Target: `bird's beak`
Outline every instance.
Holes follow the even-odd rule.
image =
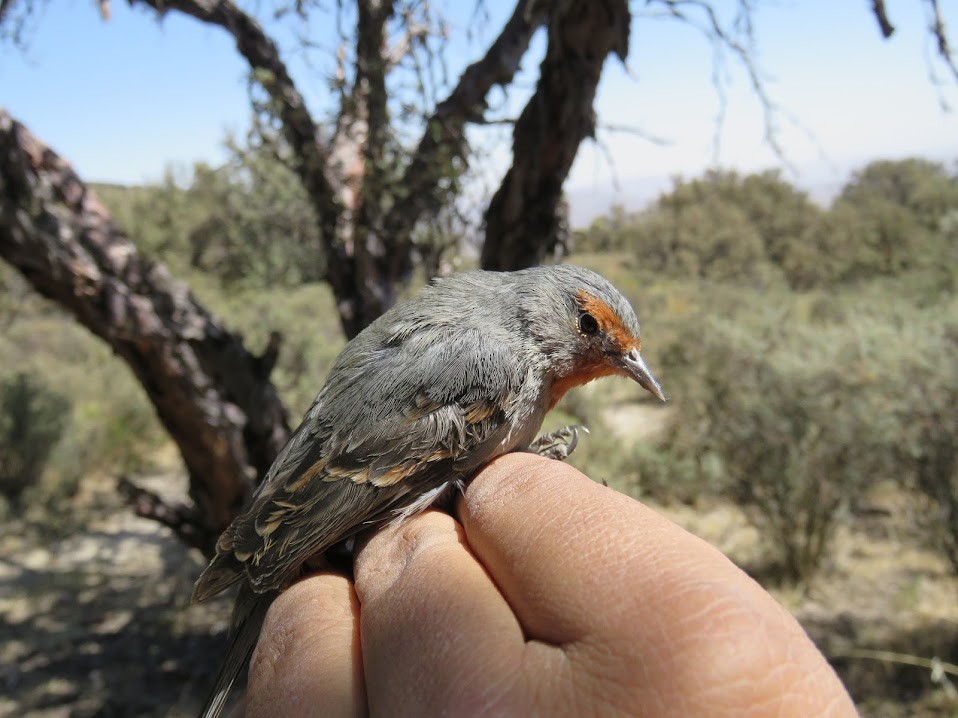
[[[661,401],[665,402],[666,399],[659,384],[647,366],[637,348],[633,348],[621,356],[621,365],[629,377],[633,378],[637,383]]]

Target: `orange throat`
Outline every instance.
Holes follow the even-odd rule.
[[[627,376],[622,369],[605,364],[591,366],[555,380],[551,386],[548,409],[551,410],[563,397],[570,389],[580,386],[602,377],[616,375]]]

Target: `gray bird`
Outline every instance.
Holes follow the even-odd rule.
[[[512,451],[532,450],[561,458],[575,447],[575,431],[534,441],[544,417],[569,389],[610,374],[629,377],[664,402],[663,392],[641,356],[639,321],[626,299],[605,279],[591,270],[561,264],[512,272],[468,272],[435,281],[417,296],[390,309],[345,346],[307,414],[273,464],[253,498],[252,505],[225,530],[216,545],[216,555],[196,583],[192,601],[201,602],[235,584],[240,584],[232,618],[230,646],[202,716],[213,718],[221,713],[234,680],[248,663],[268,607],[281,591],[303,573],[306,563],[363,530],[411,515],[456,492],[491,459]]]

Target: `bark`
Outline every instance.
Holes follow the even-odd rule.
[[[387,220],[387,231],[403,250],[408,251],[414,226],[424,216],[437,214],[447,199],[439,189],[442,178],[447,176],[449,167],[456,161],[465,161],[467,150],[465,128],[469,122],[481,120],[488,105],[488,93],[497,85],[505,87],[512,82],[533,35],[546,21],[548,3],[535,0],[519,0],[511,16],[484,56],[465,70],[451,93],[438,105],[429,119],[412,159],[404,171],[396,207]],[[395,258],[391,270],[395,274],[398,270]]]
[[[342,327],[348,337],[354,336],[370,321],[361,312],[358,290],[363,281],[357,281],[356,270],[350,247],[341,241],[340,232],[343,216],[343,207],[340,199],[343,188],[341,181],[330,164],[328,148],[299,91],[291,78],[275,44],[253,17],[228,0],[131,0],[151,7],[161,14],[175,10],[224,29],[234,38],[238,50],[247,62],[275,106],[285,137],[295,156],[295,168],[313,205],[320,225],[322,246],[327,262],[326,279],[334,293]]]
[[[481,256],[482,268],[496,270],[514,270],[539,264],[560,246],[563,222],[561,207],[562,185],[571,167],[581,140],[594,136],[595,122],[593,103],[602,68],[609,53],[613,52],[624,61],[628,52],[630,13],[626,0],[595,0],[591,2],[557,0],[550,10],[548,50],[542,63],[536,91],[517,120],[513,136],[513,163],[486,211],[486,237]]]
[[[385,78],[381,73],[394,63],[381,39],[371,40],[376,16],[369,6],[379,6],[366,0],[360,3],[360,18],[357,36],[358,78],[364,73],[369,79],[366,86],[370,110],[367,130],[369,142],[364,151],[364,172],[360,182],[360,200],[353,229],[365,291],[362,304],[364,321],[371,322],[394,303],[397,289],[408,275],[412,262],[412,235],[417,224],[425,217],[434,216],[451,199],[442,187],[456,163],[465,163],[468,152],[465,129],[469,122],[480,120],[488,106],[488,95],[495,86],[506,86],[512,82],[535,31],[545,23],[547,3],[519,0],[510,18],[483,57],[465,70],[448,96],[441,101],[428,119],[416,149],[402,171],[400,178],[389,183],[381,170],[384,161],[385,133],[389,120],[385,107]],[[376,205],[388,194],[395,204],[383,215],[378,214]]]
[[[352,234],[357,275],[365,279],[358,287],[361,314],[367,325],[394,303],[399,278],[383,271],[383,258],[398,252],[393,238],[383,232],[384,200],[390,190],[388,149],[391,133],[387,103],[386,74],[386,23],[393,13],[393,3],[388,0],[359,0],[356,40],[356,56],[357,64],[351,105],[362,120],[365,130],[364,141],[356,148],[361,154],[362,173]]]
[[[482,59],[468,67],[449,96],[438,105],[428,121],[417,149],[398,181],[386,185],[381,165],[388,128],[384,74],[392,64],[383,40],[385,23],[394,11],[391,0],[362,0],[358,3],[357,52],[358,61],[357,84],[348,97],[335,134],[325,142],[271,39],[254,19],[229,0],[131,0],[153,8],[160,14],[175,10],[228,31],[275,106],[286,138],[296,155],[296,167],[319,218],[328,270],[325,278],[333,290],[345,335],[351,338],[393,304],[398,287],[411,265],[412,231],[423,217],[436,212],[449,200],[441,185],[454,163],[466,161],[465,125],[481,117],[493,86],[510,84],[535,30],[544,23],[550,2],[519,0],[513,14]],[[393,197],[394,206],[383,214],[371,202],[381,203],[386,195]]]
[[[166,507],[124,486],[142,506],[141,512],[171,526],[188,543],[210,554],[216,537],[250,495],[256,477],[264,473],[288,438],[287,414],[268,377],[276,355],[278,338],[274,337],[262,358],[253,356],[244,347],[240,337],[228,331],[192,297],[186,286],[172,277],[164,265],[142,257],[67,163],[0,109],[0,256],[19,270],[37,291],[74,315],[80,323],[108,343],[138,377],[163,424],[179,448],[189,474],[193,507]]]

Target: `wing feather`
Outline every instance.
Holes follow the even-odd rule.
[[[518,398],[530,374],[501,338],[464,327],[449,327],[437,341],[421,332],[392,333],[380,346],[361,336],[348,345],[308,414],[267,474],[249,510],[237,518],[218,543],[216,557],[197,583],[194,600],[203,600],[245,576],[256,593],[281,588],[294,578],[305,561],[371,524],[386,521],[428,491],[461,478],[507,449]]]

